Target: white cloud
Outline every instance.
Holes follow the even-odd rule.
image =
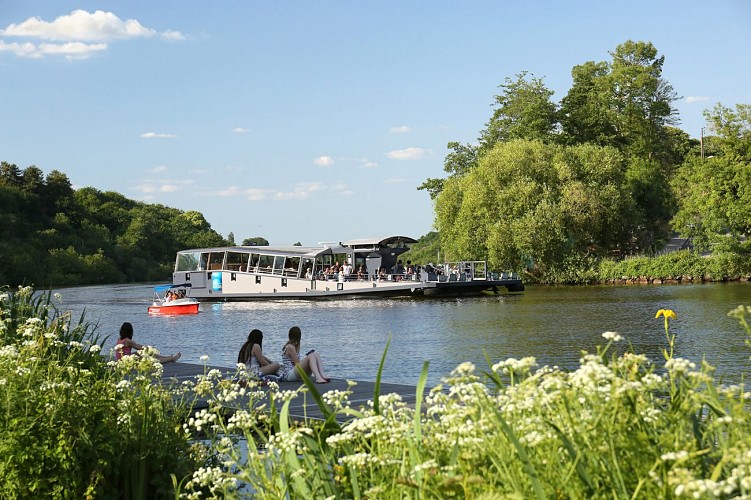
[[[167,30],[160,34],[162,39],[170,41],[182,41],[186,39],[185,35],[178,31],[171,30]]]
[[[398,184],[406,182],[406,178],[388,178],[383,181],[386,184]]]
[[[85,59],[96,53],[107,49],[107,43],[88,44],[80,42],[71,42],[60,44],[54,44],[44,43],[37,45],[31,42],[19,43],[6,43],[0,39],[0,52],[10,52],[19,57],[25,57],[37,59],[49,55],[61,55],[70,60]]]
[[[330,187],[332,190],[337,192],[340,196],[350,196],[354,194],[354,191],[348,188],[348,187],[345,183],[341,182],[338,182]]]
[[[141,138],[149,139],[156,138],[175,138],[178,136],[174,134],[164,133],[147,132],[141,135]]]
[[[145,195],[150,199],[153,199],[152,193],[171,193],[183,190],[187,186],[194,184],[194,181],[189,179],[173,180],[175,179],[159,179],[155,180],[147,180],[136,186],[136,190]]]
[[[153,168],[146,171],[149,173],[154,174],[156,174],[165,172],[168,170],[166,166],[157,166]]]
[[[378,167],[378,163],[376,162],[371,161],[367,158],[362,158],[358,160],[361,168],[374,168]]]
[[[277,191],[274,195],[274,200],[298,200],[307,199],[311,193],[318,191],[322,189],[322,184],[318,181],[313,183],[298,183],[291,192],[287,192]]]
[[[242,189],[236,186],[232,186],[213,193],[215,196],[228,197],[241,196],[251,201],[273,200],[278,201],[307,199],[311,194],[324,188],[320,182],[312,183],[300,183],[295,186],[292,191],[284,191],[273,189],[252,188]]]
[[[399,126],[391,127],[389,130],[390,133],[407,133],[412,131],[412,128],[406,125],[403,125]]]
[[[416,160],[421,159],[430,154],[432,154],[430,150],[422,148],[411,147],[404,149],[391,151],[387,153],[387,157],[391,159],[400,160]]]
[[[242,127],[237,127],[232,130],[235,133],[242,134],[250,132],[250,129]]]
[[[708,101],[710,97],[702,96],[687,96],[684,101],[688,104],[692,104],[694,103]]]
[[[314,164],[320,166],[330,166],[334,164],[334,161],[332,157],[324,155],[316,158],[313,161]]]
[[[155,29],[145,27],[135,19],[123,20],[113,13],[98,10],[92,13],[82,10],[75,10],[69,14],[61,16],[50,22],[37,17],[30,17],[18,24],[14,23],[0,30],[0,36],[9,37],[21,37],[62,43],[36,43],[32,42],[14,43],[6,43],[0,39],[0,51],[11,52],[20,57],[40,58],[49,55],[61,55],[68,59],[86,59],[96,52],[106,50],[108,46],[106,42],[118,39],[147,38],[159,34]],[[178,31],[168,30],[160,34],[162,38],[168,40],[182,40],[186,37]]]
[[[124,21],[111,12],[97,11],[90,13],[84,10],[76,10],[67,15],[61,16],[50,22],[45,21],[38,17],[31,17],[19,24],[12,24],[0,32],[1,36],[16,36],[58,41],[65,40],[90,41],[99,41],[140,37],[150,37],[156,34],[155,30],[143,26],[137,20],[131,19]]]

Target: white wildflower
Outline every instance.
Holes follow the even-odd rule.
[[[621,335],[615,332],[609,331],[605,331],[607,332],[602,333],[602,337],[608,341],[617,342],[621,341],[623,338]]]

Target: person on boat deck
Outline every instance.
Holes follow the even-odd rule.
[[[357,273],[358,279],[358,281],[363,281],[365,276],[365,271],[364,266],[360,265]]]
[[[311,278],[312,280],[312,270],[310,266],[306,269],[305,276],[305,278],[310,280]]]
[[[272,361],[262,353],[262,347],[263,333],[257,329],[252,329],[249,334],[247,340],[240,349],[238,357],[238,363],[243,363],[249,367],[250,371],[258,376],[274,374],[279,370],[280,364]]]
[[[139,353],[133,351],[138,351],[144,348],[144,346],[132,340],[133,334],[133,328],[132,324],[128,322],[124,322],[121,326],[119,335],[119,339],[116,343],[115,350],[115,357],[116,361],[120,361],[125,356],[132,355],[136,355]],[[162,363],[176,362],[181,356],[181,352],[176,353],[176,354],[169,356],[159,354],[155,355],[155,358]]]
[[[294,326],[289,329],[288,341],[284,346],[282,352],[282,366],[280,380],[289,382],[300,381],[301,377],[299,372],[303,370],[306,374],[315,376],[315,382],[320,384],[330,382],[330,378],[325,375],[322,362],[319,354],[313,350],[308,352],[301,360],[299,356],[301,335],[301,330],[298,326]]]

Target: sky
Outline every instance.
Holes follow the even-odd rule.
[[[1,0],[0,15],[0,159],[23,169],[34,164],[46,174],[55,169],[67,174],[74,188],[89,186],[145,202],[201,212],[215,230],[238,241],[259,235],[278,245],[327,242],[392,235],[420,237],[433,229],[434,213],[429,194],[415,189],[428,177],[442,177],[448,142],[474,143],[490,117],[503,80],[524,71],[542,79],[558,103],[571,86],[571,68],[589,61],[610,61],[609,53],[626,40],[650,41],[665,58],[663,76],[678,92],[679,127],[697,139],[706,125],[702,113],[719,102],[728,107],[751,102],[751,4],[748,0],[574,1],[296,1],[129,1]]]

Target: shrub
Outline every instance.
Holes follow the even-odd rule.
[[[104,497],[153,498],[169,496],[173,488],[173,475],[182,478],[197,468],[197,457],[191,456],[191,443],[180,430],[182,417],[187,411],[183,403],[174,401],[174,395],[155,381],[162,367],[152,356],[135,357],[127,362],[109,363],[100,355],[101,346],[92,328],[84,322],[73,327],[68,316],[58,312],[51,302],[50,294],[35,294],[32,289],[20,287],[16,293],[6,289],[0,295],[0,454],[0,496],[7,498],[49,497],[62,498]]]

